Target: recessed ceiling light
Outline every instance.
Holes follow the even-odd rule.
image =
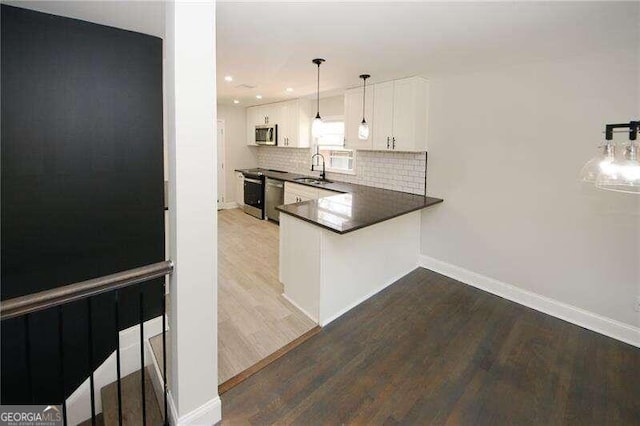
[[[294,89],[290,87],[288,87],[287,89],[286,87],[286,92],[293,92]]]
[[[233,81],[233,77],[229,75],[228,75],[224,77],[224,80],[228,82],[232,82]]]
[[[256,96],[257,99],[262,99],[262,95],[259,94],[257,95]]]
[[[238,104],[241,102],[239,100],[235,99],[233,101],[234,104]]]

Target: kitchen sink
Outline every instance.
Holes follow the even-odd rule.
[[[309,177],[301,177],[303,178],[298,178],[294,179],[294,181],[302,183],[317,185],[321,185],[329,183],[332,183],[332,181],[326,180]]]

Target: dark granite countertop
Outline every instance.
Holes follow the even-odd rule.
[[[402,192],[337,181],[320,185],[298,182],[294,179],[308,176],[291,173],[286,173],[264,169],[250,169],[258,170],[266,177],[337,192],[336,196],[328,196],[318,199],[278,206],[277,209],[282,212],[340,234],[346,233],[369,226],[415,211],[443,202],[442,199]],[[241,172],[247,169],[237,169]]]

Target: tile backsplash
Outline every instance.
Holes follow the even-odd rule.
[[[426,153],[389,152],[385,151],[356,151],[355,175],[327,172],[328,179],[424,195],[425,191],[426,159]],[[280,170],[307,175],[317,175],[316,171],[311,173],[311,152],[309,148],[287,148],[262,146],[256,148],[258,153],[258,167]]]

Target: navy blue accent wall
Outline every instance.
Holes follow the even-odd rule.
[[[3,300],[164,260],[162,77],[162,40],[155,37],[67,18],[1,5],[1,296]],[[87,303],[80,301],[64,308],[65,391],[67,395],[86,379],[90,370],[101,363],[115,348],[113,293],[94,298],[93,315],[95,366],[88,366]],[[31,361],[36,402],[49,403],[61,401],[56,309],[31,315]],[[2,322],[2,403],[29,403],[23,318]],[[146,318],[156,317],[161,312],[162,279],[121,291],[121,330],[135,324],[138,318],[138,292],[144,291]]]

